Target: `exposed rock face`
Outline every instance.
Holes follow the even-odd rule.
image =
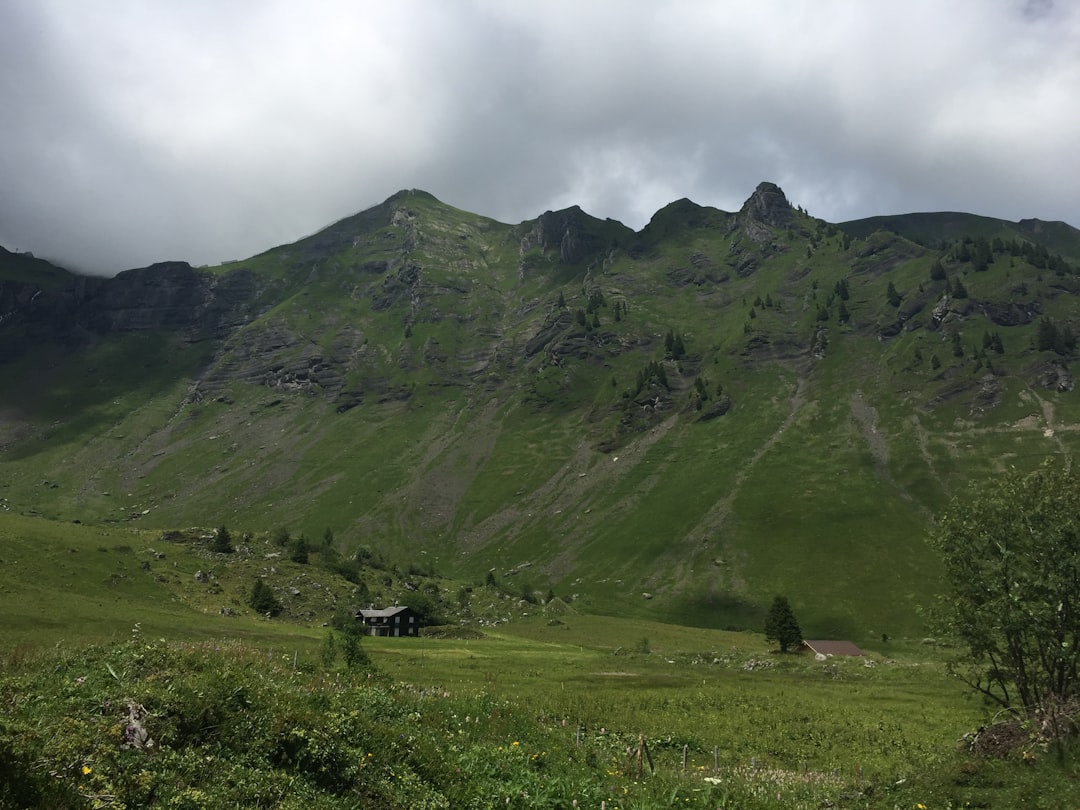
[[[628,228],[610,220],[606,221],[595,219],[576,205],[557,212],[547,211],[539,217],[521,239],[519,251],[522,257],[532,249],[538,247],[546,253],[558,251],[559,263],[573,265],[606,255],[612,247],[612,232],[619,233],[616,239],[631,238],[634,233]]]
[[[416,288],[420,281],[421,275],[421,268],[417,263],[409,262],[394,275],[388,276],[384,279],[383,285],[372,296],[375,312],[385,311],[399,302],[411,300],[414,296]]]
[[[978,309],[995,324],[1001,326],[1015,326],[1029,324],[1037,317],[1041,310],[1041,302],[1033,301],[1028,303],[1013,301],[987,301],[978,303]]]
[[[1035,370],[1038,385],[1047,390],[1063,393],[1072,391],[1075,385],[1073,375],[1064,364],[1056,362],[1049,362]]]
[[[528,340],[525,346],[525,357],[530,358],[538,353],[560,334],[571,326],[573,322],[573,315],[567,310],[563,310],[553,317],[549,318],[539,332]]]
[[[224,275],[216,275],[196,270],[185,262],[167,262],[124,272],[105,282],[86,300],[83,308],[87,325],[96,332],[162,329],[185,331],[191,339],[225,336],[231,329],[245,322],[250,314],[247,307],[258,295],[256,275],[248,270],[240,269]]]
[[[747,199],[740,210],[739,215],[740,222],[745,226],[749,223],[760,223],[775,228],[785,228],[792,224],[794,220],[792,207],[780,187],[770,182],[762,182],[757,187],[753,194]]]
[[[29,283],[4,283],[0,289],[0,300],[5,306],[0,318],[20,318],[30,336],[40,333],[55,339],[81,341],[86,335],[163,329],[181,333],[189,340],[221,338],[262,311],[257,301],[264,292],[255,273],[242,268],[220,275],[198,270],[183,262],[168,262],[123,272],[112,278],[72,276],[61,286],[48,288]]]
[[[581,260],[593,248],[592,239],[583,226],[586,215],[577,205],[558,212],[547,211],[538,218],[533,227],[521,240],[521,253],[523,254],[534,247],[539,247],[545,251],[558,249],[560,262],[564,264],[572,264]]]

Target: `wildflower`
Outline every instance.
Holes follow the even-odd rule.
[[[92,771],[92,770],[89,766],[85,765],[82,766],[82,771],[83,775],[89,775]]]

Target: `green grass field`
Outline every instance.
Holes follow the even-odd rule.
[[[17,806],[87,807],[170,806],[354,807],[569,807],[648,808],[989,807],[1064,808],[1073,806],[1078,768],[1033,745],[1002,760],[973,757],[957,741],[990,719],[989,711],[945,671],[951,650],[911,637],[870,644],[867,657],[816,660],[806,655],[779,655],[757,633],[708,630],[633,618],[591,615],[559,598],[547,605],[524,604],[475,586],[469,601],[477,616],[491,599],[497,608],[442,637],[362,640],[371,666],[352,669],[326,648],[334,600],[348,601],[355,586],[318,567],[265,557],[276,547],[256,536],[234,555],[213,555],[195,532],[182,542],[165,543],[158,532],[83,526],[0,514],[3,622],[0,694],[11,710],[0,724],[0,797]],[[285,618],[268,620],[245,606],[253,577],[265,576],[287,599]],[[145,711],[140,720],[159,746],[154,756],[123,746],[121,731],[133,700]],[[380,583],[391,571],[363,572],[378,600],[393,601],[395,590]],[[434,579],[443,601],[452,602],[457,582]]]

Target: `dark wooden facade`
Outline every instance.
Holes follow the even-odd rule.
[[[365,634],[373,636],[418,636],[420,624],[419,617],[412,609],[406,606],[394,606],[380,609],[371,608],[358,610],[357,619],[365,624]]]

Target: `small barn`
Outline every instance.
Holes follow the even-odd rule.
[[[862,656],[866,654],[852,642],[843,640],[803,640],[801,650],[808,651],[816,656],[830,657],[837,656]]]
[[[356,616],[358,621],[362,621],[365,627],[365,634],[373,636],[417,636],[419,631],[420,623],[418,614],[411,608],[407,606],[392,606],[385,608],[371,608],[359,610]]]

